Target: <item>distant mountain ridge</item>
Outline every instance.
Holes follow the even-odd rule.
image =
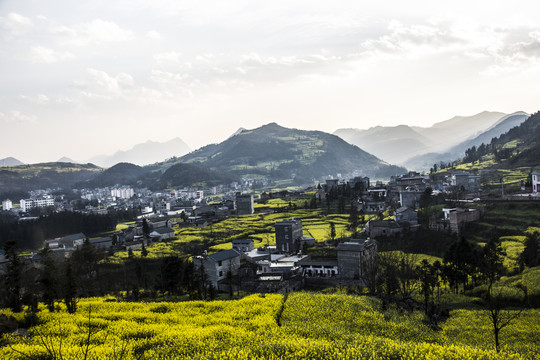
[[[411,169],[422,170],[415,168],[419,162],[410,160],[425,156],[431,153],[443,154],[450,149],[462,143],[478,136],[489,129],[493,129],[509,115],[499,112],[485,111],[472,116],[456,116],[450,119],[436,123],[430,127],[420,127],[404,125],[387,127],[379,126],[373,127],[366,130],[352,129],[338,129],[334,133],[345,140],[362,148],[387,162],[403,165]]]
[[[70,158],[64,156],[57,160],[57,162],[70,163],[78,163]]]
[[[181,139],[177,137],[166,142],[159,142],[149,141],[139,144],[128,150],[124,151],[118,151],[112,155],[103,155],[95,156],[88,160],[88,162],[104,167],[110,167],[120,163],[130,163],[141,166],[147,165],[162,161],[172,157],[179,157],[191,151],[188,145]]]
[[[15,158],[11,157],[6,157],[8,158],[0,159],[0,167],[9,167],[16,166],[25,165],[24,163]]]
[[[495,138],[505,133],[511,129],[520,125],[529,118],[529,114],[520,111],[504,116],[491,127],[484,132],[470,139],[464,141],[456,145],[444,152],[437,152],[425,154],[408,159],[404,164],[406,167],[418,170],[427,170],[434,165],[433,164],[442,162],[447,163],[452,162],[464,156],[466,150],[474,146],[479,147],[482,143],[489,144],[493,138]]]

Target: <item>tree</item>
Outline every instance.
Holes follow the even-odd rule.
[[[72,266],[72,262],[71,258],[66,258],[65,263],[65,277],[64,281],[63,294],[64,302],[69,313],[75,313],[77,309],[77,287],[76,280]]]
[[[389,295],[394,295],[398,292],[399,286],[399,281],[397,276],[399,263],[399,260],[396,252],[385,252],[379,254],[380,274],[379,280],[378,282],[382,288],[385,293]]]
[[[352,233],[352,237],[354,238],[357,236],[359,224],[358,212],[357,207],[355,203],[351,203],[351,209],[349,219],[349,226]]]
[[[420,285],[420,292],[423,296],[424,300],[424,306],[425,314],[428,315],[429,301],[433,298],[434,290],[439,282],[438,274],[435,267],[429,263],[425,258],[417,268],[417,272],[419,277]]]
[[[13,312],[18,312],[22,311],[22,292],[21,281],[22,265],[19,256],[16,251],[16,243],[13,241],[7,241],[4,247],[5,256],[8,261],[6,272],[4,276],[4,284],[5,298],[4,300],[5,306],[9,307]]]
[[[506,300],[502,294],[504,288],[500,287],[495,291],[493,284],[489,284],[488,289],[485,296],[484,295],[483,303],[485,310],[485,314],[491,323],[494,337],[496,351],[500,352],[500,331],[509,325],[521,315],[523,308],[514,310],[508,309]],[[508,287],[504,290],[508,293]],[[516,289],[516,292],[520,290]]]
[[[479,253],[480,251],[478,245],[474,245],[470,243],[462,236],[460,240],[456,241],[450,245],[449,249],[444,253],[445,275],[450,282],[450,286],[457,292],[457,288],[461,283],[465,289],[468,286],[469,276],[476,274],[480,257]]]
[[[422,194],[419,201],[420,208],[425,208],[431,205],[432,201],[431,197],[433,192],[433,190],[431,187],[427,187]]]
[[[527,231],[525,240],[524,245],[524,249],[519,258],[519,262],[521,270],[523,270],[525,266],[532,267],[540,265],[540,231]]]
[[[491,285],[501,277],[505,272],[505,268],[503,263],[506,253],[502,247],[500,238],[496,237],[492,237],[486,244],[482,250],[481,272],[485,280]]]
[[[336,233],[335,224],[332,222],[330,222],[329,225],[329,235],[331,240],[334,241],[336,237]]]
[[[144,243],[145,242],[143,242],[141,250],[141,256],[146,257],[147,257],[148,253],[148,251],[145,246]]]
[[[78,284],[84,284],[84,287],[79,288],[80,294],[84,296],[94,296],[94,290],[95,280],[98,276],[98,263],[99,257],[94,246],[90,243],[88,237],[83,243],[83,245],[74,251],[71,256],[73,260],[71,265]]]
[[[401,253],[398,256],[399,261],[398,266],[397,276],[399,283],[399,292],[403,298],[410,298],[414,291],[416,290],[417,286],[418,275],[416,271],[416,265],[418,261],[418,257],[417,254],[405,253]]]
[[[142,228],[143,234],[147,236],[149,236],[150,232],[150,228],[147,219],[145,219],[147,218],[143,219]]]
[[[42,299],[45,304],[50,312],[55,312],[55,302],[58,297],[58,281],[56,263],[50,256],[50,250],[47,246],[41,251],[41,255],[43,260],[43,267],[41,270],[40,279],[39,281],[42,287]]]
[[[360,274],[360,278],[371,294],[375,293],[377,288],[379,275],[379,263],[378,254],[376,251],[374,256],[367,256],[363,257],[361,264]]]

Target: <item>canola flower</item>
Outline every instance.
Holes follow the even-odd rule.
[[[69,314],[65,312],[50,313],[44,308],[38,313],[40,324],[30,329],[30,337],[3,336],[0,347],[0,359],[52,358],[57,359],[92,359],[362,359],[534,359],[540,355],[540,311],[527,309],[516,323],[505,329],[501,354],[494,351],[487,322],[482,322],[480,310],[454,310],[449,320],[441,325],[444,330],[436,332],[424,325],[421,312],[403,313],[394,307],[381,313],[379,301],[373,298],[336,294],[317,294],[301,292],[289,294],[281,311],[284,296],[275,294],[252,295],[239,300],[205,302],[201,301],[148,303],[110,302],[103,298],[80,299],[78,314]],[[13,314],[20,319],[25,314]],[[1,310],[6,314],[12,314],[7,310]]]

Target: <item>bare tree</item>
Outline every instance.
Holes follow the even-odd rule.
[[[493,289],[493,285],[489,283],[483,304],[485,309],[485,313],[492,325],[496,352],[500,351],[500,331],[509,325],[521,315],[523,308],[517,309],[508,309],[508,303],[502,292],[504,288],[508,292],[509,288],[499,287],[497,290]],[[517,295],[521,289],[513,288],[514,291],[512,295]]]
[[[372,256],[367,256],[362,259],[360,275],[360,278],[369,291],[370,294],[374,294],[376,291],[379,278],[379,264],[378,253],[376,253]]]

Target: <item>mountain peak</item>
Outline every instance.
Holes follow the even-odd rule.
[[[266,174],[271,177],[294,178],[309,182],[314,178],[340,173],[347,174],[357,173],[372,176],[379,176],[383,177],[400,173],[406,169],[388,165],[372,155],[334,135],[319,131],[302,130],[283,127],[273,122],[255,129],[242,132],[240,136],[232,137],[219,144],[215,144],[201,148],[177,160],[184,163],[196,163],[211,169],[223,171],[233,169],[237,172],[242,171],[249,173]]]
[[[24,163],[15,158],[11,157],[6,157],[8,158],[0,159],[0,167],[7,167],[16,166],[25,165]]]
[[[111,155],[106,155],[96,156],[88,161],[104,167],[110,167],[117,163],[124,162],[132,163],[141,166],[155,163],[173,157],[180,157],[191,151],[188,145],[178,137],[177,137],[165,142],[157,142],[149,140],[145,142],[134,145],[131,149],[124,151],[118,151]]]
[[[76,161],[72,160],[72,159],[65,156],[61,157],[61,158],[57,160],[57,162],[66,163],[76,163]]]

